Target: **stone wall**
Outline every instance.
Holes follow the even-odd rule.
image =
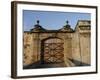
[[[23,58],[24,66],[27,65],[29,65],[33,63],[37,63],[38,61],[38,64],[41,60],[41,51],[42,45],[41,45],[43,40],[51,38],[59,38],[63,40],[64,42],[64,62],[66,65],[67,66],[74,66],[85,65],[89,65],[91,63],[90,56],[91,56],[90,53],[90,43],[91,45],[90,38],[90,25],[89,21],[79,21],[76,26],[75,31],[71,32],[61,32],[63,31],[59,32],[24,32],[24,37],[23,35],[24,41],[23,45],[24,47],[23,46],[24,50],[23,48],[24,55],[23,53],[24,57]]]

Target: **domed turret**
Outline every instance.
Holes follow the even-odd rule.
[[[66,21],[66,25],[64,26],[62,26],[64,27],[59,30],[63,31],[72,31],[74,30],[70,27],[69,22],[70,21]]]
[[[41,25],[39,25],[40,21],[38,20],[37,19],[37,23],[38,24],[34,25],[34,28],[30,30],[34,32],[35,31],[36,32],[45,30],[44,27],[43,29]]]

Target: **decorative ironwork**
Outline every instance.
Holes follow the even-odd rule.
[[[63,49],[64,51],[63,44],[62,40],[58,39],[54,39],[56,38],[48,40],[45,42],[44,43],[44,62],[47,63],[55,63],[64,62],[63,56],[64,58]]]

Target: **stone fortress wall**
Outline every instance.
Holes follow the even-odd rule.
[[[91,50],[90,52],[91,48],[91,22],[87,20],[79,20],[76,25],[75,30],[72,29],[69,24],[67,20],[67,24],[60,29],[58,30],[47,30],[45,29],[41,26],[40,25],[38,20],[36,25],[34,25],[34,28],[29,31],[24,31],[23,41],[24,39],[23,48],[23,52],[24,50],[23,56],[23,60],[24,66],[26,66],[36,62],[40,62],[41,61],[41,57],[42,45],[41,45],[44,40],[51,38],[57,38],[62,39],[62,40],[64,44],[63,46],[64,50],[62,54],[64,54],[64,57],[63,57],[65,65],[68,66],[77,66],[90,65],[91,63]]]

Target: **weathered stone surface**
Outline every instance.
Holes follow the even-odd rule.
[[[50,30],[51,31],[46,30],[48,31],[43,31],[43,30],[41,27],[42,31],[41,30],[37,32],[36,31],[35,32],[36,28],[31,30],[32,31],[26,32],[24,32],[24,37],[23,35],[24,40],[23,47],[24,45],[23,53],[23,57],[24,55],[23,60],[24,66],[29,65],[35,63],[41,63],[41,56],[44,52],[43,47],[43,43],[45,40],[54,38],[57,39],[61,39],[63,42],[64,43],[63,48],[64,50],[62,54],[64,54],[64,66],[79,66],[83,65],[86,66],[91,64],[91,50],[90,52],[91,44],[91,34],[90,21],[82,20],[80,22],[79,20],[76,26],[75,30],[69,29],[68,28],[70,27],[63,26],[67,29],[65,31],[63,27],[61,30],[56,31]]]

